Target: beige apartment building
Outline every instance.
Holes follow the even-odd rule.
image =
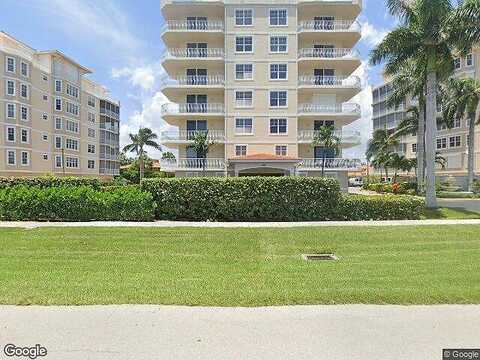
[[[446,159],[446,167],[443,169],[437,165],[437,175],[441,181],[448,176],[454,176],[459,186],[467,188],[468,140],[468,130],[469,124],[467,119],[457,120],[452,128],[448,129],[441,121],[441,103],[438,103],[438,112],[436,147],[438,153]],[[386,105],[386,101],[392,89],[390,84],[387,82],[373,89],[373,130],[382,129],[386,129],[393,130],[406,115],[408,108],[412,106],[418,106],[418,101],[408,97],[403,104],[395,108],[390,108]],[[480,65],[480,48],[476,48],[471,51],[473,52],[465,57],[456,58],[454,64],[455,69],[454,76],[459,78],[466,77],[474,78],[480,80],[479,63]],[[403,136],[395,151],[409,158],[415,158],[417,149],[417,139],[416,135]],[[475,132],[476,143],[475,158],[475,174],[480,175],[480,125],[477,125]],[[414,175],[413,171],[410,175]]]
[[[106,88],[84,77],[92,72],[58,51],[38,51],[19,41],[4,32],[0,32],[0,72],[2,76],[0,83],[0,176],[39,176],[43,175],[109,177],[119,174],[119,135],[120,103],[110,98]]]
[[[162,35],[166,48],[163,65],[170,78],[162,90],[171,102],[162,107],[162,118],[176,130],[163,133],[161,139],[163,144],[178,151],[176,160],[163,160],[162,169],[173,172],[178,176],[197,176],[206,173],[217,176],[280,175],[319,176],[322,157],[326,154],[326,171],[329,176],[338,177],[345,187],[347,172],[360,166],[359,160],[342,158],[342,155],[312,144],[316,132],[323,125],[333,125],[340,140],[342,149],[360,144],[360,133],[342,129],[361,117],[360,106],[349,101],[361,91],[361,80],[351,74],[362,64],[354,48],[360,37],[360,27],[356,20],[362,9],[361,0],[275,0],[226,0],[222,1],[194,0],[179,1],[162,0],[161,7],[165,22]],[[197,131],[206,131],[213,145],[206,159],[200,159],[192,145],[192,138]]]

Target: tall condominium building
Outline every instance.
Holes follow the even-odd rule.
[[[119,134],[120,106],[119,102],[111,99],[106,88],[91,81],[84,76],[92,72],[58,51],[38,51],[20,42],[4,32],[0,32],[0,72],[2,76],[0,83],[0,150],[0,176],[37,176],[41,175],[111,177],[119,173]]]
[[[344,126],[358,119],[361,114],[359,105],[348,101],[362,90],[360,78],[351,75],[361,64],[354,47],[361,37],[357,18],[362,8],[361,0],[328,1],[324,0],[228,0],[220,1],[198,0],[162,0],[161,5],[165,23],[163,34],[166,50],[163,65],[170,78],[162,90],[171,102],[162,107],[163,120],[179,130],[162,133],[162,144],[178,149],[178,158],[163,161],[162,168],[179,176],[195,176],[204,173],[221,176],[264,175],[289,175],[318,176],[325,153],[327,176],[338,177],[345,186],[347,173],[360,165],[359,160],[342,158],[342,149],[360,144],[360,133],[343,130]],[[340,155],[322,146],[311,146],[316,134],[323,125],[334,126],[341,143]],[[193,136],[200,131],[206,132],[208,138],[213,144],[206,159],[202,159],[193,146]]]
[[[450,130],[444,123],[441,118],[441,103],[438,103],[437,135],[436,144],[437,152],[446,159],[446,166],[443,170],[440,166],[437,166],[437,174],[441,180],[447,176],[454,176],[460,186],[465,187],[467,183],[468,143],[468,119],[457,119]],[[392,90],[391,85],[387,83],[373,89],[373,129],[394,129],[405,116],[406,111],[411,105],[418,106],[418,102],[410,97],[405,100],[404,104],[394,109],[386,107],[386,100],[389,94]],[[480,80],[479,63],[480,65],[480,48],[474,48],[471,53],[464,57],[455,59],[454,64],[455,69],[454,76],[460,78],[469,77]],[[395,150],[410,158],[416,157],[417,145],[417,139],[416,135],[409,135],[402,138],[399,145]],[[480,175],[480,126],[476,125],[475,173]]]

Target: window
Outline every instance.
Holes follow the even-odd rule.
[[[66,87],[66,91],[67,95],[71,96],[75,98],[78,98],[79,94],[79,88],[67,83]]]
[[[95,123],[96,121],[96,117],[95,113],[88,113],[88,121],[92,123]]]
[[[28,85],[26,84],[21,84],[21,97],[26,98],[30,97],[29,96]]]
[[[465,59],[466,66],[472,66],[474,65],[474,61],[473,54],[471,54],[471,53],[467,55]]]
[[[24,143],[28,143],[29,141],[29,133],[28,129],[21,129],[21,142]]]
[[[48,134],[46,133],[42,133],[42,140],[44,141],[48,141]]]
[[[62,111],[62,99],[60,98],[56,98],[55,101],[55,110],[58,111]]]
[[[236,52],[253,52],[253,40],[252,36],[237,36],[236,39]]]
[[[235,121],[235,133],[238,134],[253,134],[253,122],[252,118],[236,118]]]
[[[96,137],[96,133],[95,129],[93,129],[89,128],[88,131],[88,137],[94,138]]]
[[[88,160],[88,169],[95,169],[95,161],[93,160]]]
[[[287,156],[287,145],[276,145],[275,148],[275,154],[278,156]]]
[[[445,138],[440,138],[436,140],[436,143],[437,149],[446,149],[447,145],[447,139]]]
[[[235,155],[238,156],[246,156],[247,154],[247,145],[236,145],[235,148]]]
[[[57,117],[56,119],[55,117],[55,129],[57,130],[61,130],[63,127],[63,122],[62,118]]]
[[[270,9],[269,13],[270,25],[271,26],[287,26],[287,10],[285,9]]]
[[[7,118],[11,119],[15,119],[16,117],[16,104],[9,103],[8,102],[6,106],[7,110]]]
[[[270,94],[270,107],[286,107],[287,105],[287,91],[271,91]]]
[[[56,136],[55,139],[55,148],[57,149],[61,149],[62,147],[62,138],[60,136]]]
[[[454,69],[457,70],[461,68],[461,59],[459,58],[455,58],[454,61],[453,66],[454,64]]]
[[[253,103],[253,98],[252,91],[237,91],[235,92],[236,102],[236,107],[252,107]]]
[[[9,96],[15,96],[15,81],[11,80],[7,80],[6,83],[6,94]]]
[[[275,53],[283,53],[287,52],[287,36],[271,36],[270,39],[270,52]]]
[[[69,138],[67,138],[66,141],[66,149],[73,150],[78,150],[78,140]]]
[[[42,118],[43,120],[47,121],[48,119],[48,114],[47,113],[43,113]]]
[[[66,120],[66,122],[65,127],[67,131],[77,133],[79,132],[79,126],[78,122],[74,121]]]
[[[48,95],[43,95],[43,99],[44,101],[48,101]]]
[[[412,150],[412,153],[416,153],[417,151],[417,144],[415,143],[414,142],[411,146]]]
[[[21,64],[21,75],[25,77],[28,77],[29,75],[29,65],[26,63],[22,61]]]
[[[59,93],[63,92],[62,91],[62,81],[60,80],[55,80],[55,91]]]
[[[270,119],[270,134],[286,134],[287,132],[287,119],[283,118],[273,118],[275,119]]]
[[[287,64],[270,64],[270,79],[273,80],[287,80],[287,72],[288,72],[287,68]]]
[[[28,121],[28,108],[24,106],[22,106],[21,109],[21,120],[26,121]]]
[[[15,142],[16,133],[15,128],[16,127],[7,127],[7,141],[10,142]]]
[[[68,168],[78,168],[79,166],[79,159],[75,157],[71,157],[67,156],[65,160],[67,169]]]
[[[48,159],[48,154],[44,153],[42,156],[43,160],[47,161]]]
[[[235,65],[236,75],[236,80],[252,80],[253,78],[253,65],[251,64],[237,64]]]
[[[251,26],[253,23],[253,10],[251,9],[236,9],[235,12],[235,25],[238,26]]]
[[[449,142],[451,148],[456,147],[460,147],[461,145],[461,136],[452,136],[454,137],[450,137]]]
[[[461,120],[460,118],[456,118],[454,119],[453,128],[460,128],[461,126]]]
[[[22,151],[21,154],[21,165],[24,166],[28,166],[29,164],[29,153],[26,151]]]
[[[7,150],[7,161],[8,165],[15,165],[16,163],[16,152],[12,150]]]
[[[441,119],[437,119],[437,131],[441,131],[447,129],[447,126],[445,122]]]
[[[96,154],[94,153],[96,152],[95,145],[91,144],[88,144],[88,153],[92,154]]]
[[[62,156],[56,155],[55,158],[55,165],[57,168],[61,168],[63,165]]]
[[[16,59],[12,57],[6,57],[6,71],[10,73],[15,73],[16,71]]]
[[[66,112],[76,116],[80,115],[79,114],[79,106],[75,104],[71,103],[67,101],[66,104]]]
[[[88,105],[91,107],[95,107],[95,97],[92,96],[88,96]]]

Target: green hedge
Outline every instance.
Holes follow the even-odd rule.
[[[19,177],[0,177],[0,189],[5,188],[22,185],[30,187],[43,187],[43,188],[55,186],[55,187],[64,186],[87,186],[96,189],[100,189],[101,186],[106,184],[100,180],[96,178],[74,177],[60,177],[46,176],[44,177],[35,177],[31,178]]]
[[[142,189],[151,193],[157,204],[156,215],[157,219],[168,220],[213,221],[286,221],[331,220],[340,199],[340,190],[338,182],[332,179],[311,178],[303,177],[252,177],[208,178],[143,179],[142,184]]]
[[[79,221],[102,220],[145,221],[153,221],[155,205],[151,194],[133,188],[115,189],[107,191],[99,191],[87,186],[53,186],[48,188],[36,186],[30,187],[22,185],[18,185],[8,188],[0,189],[0,220],[41,221]]]
[[[407,219],[412,220],[419,219],[424,209],[424,200],[420,198],[410,196],[390,195],[374,195],[370,196],[362,195],[344,195],[337,213],[338,220],[405,220]]]
[[[367,183],[363,185],[363,189],[380,193],[399,194],[416,195],[416,184],[408,182],[402,182],[400,183],[396,183],[392,184],[388,183]]]

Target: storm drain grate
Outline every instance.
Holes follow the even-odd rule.
[[[336,261],[340,259],[334,254],[303,254],[302,257],[304,260],[309,261]]]

